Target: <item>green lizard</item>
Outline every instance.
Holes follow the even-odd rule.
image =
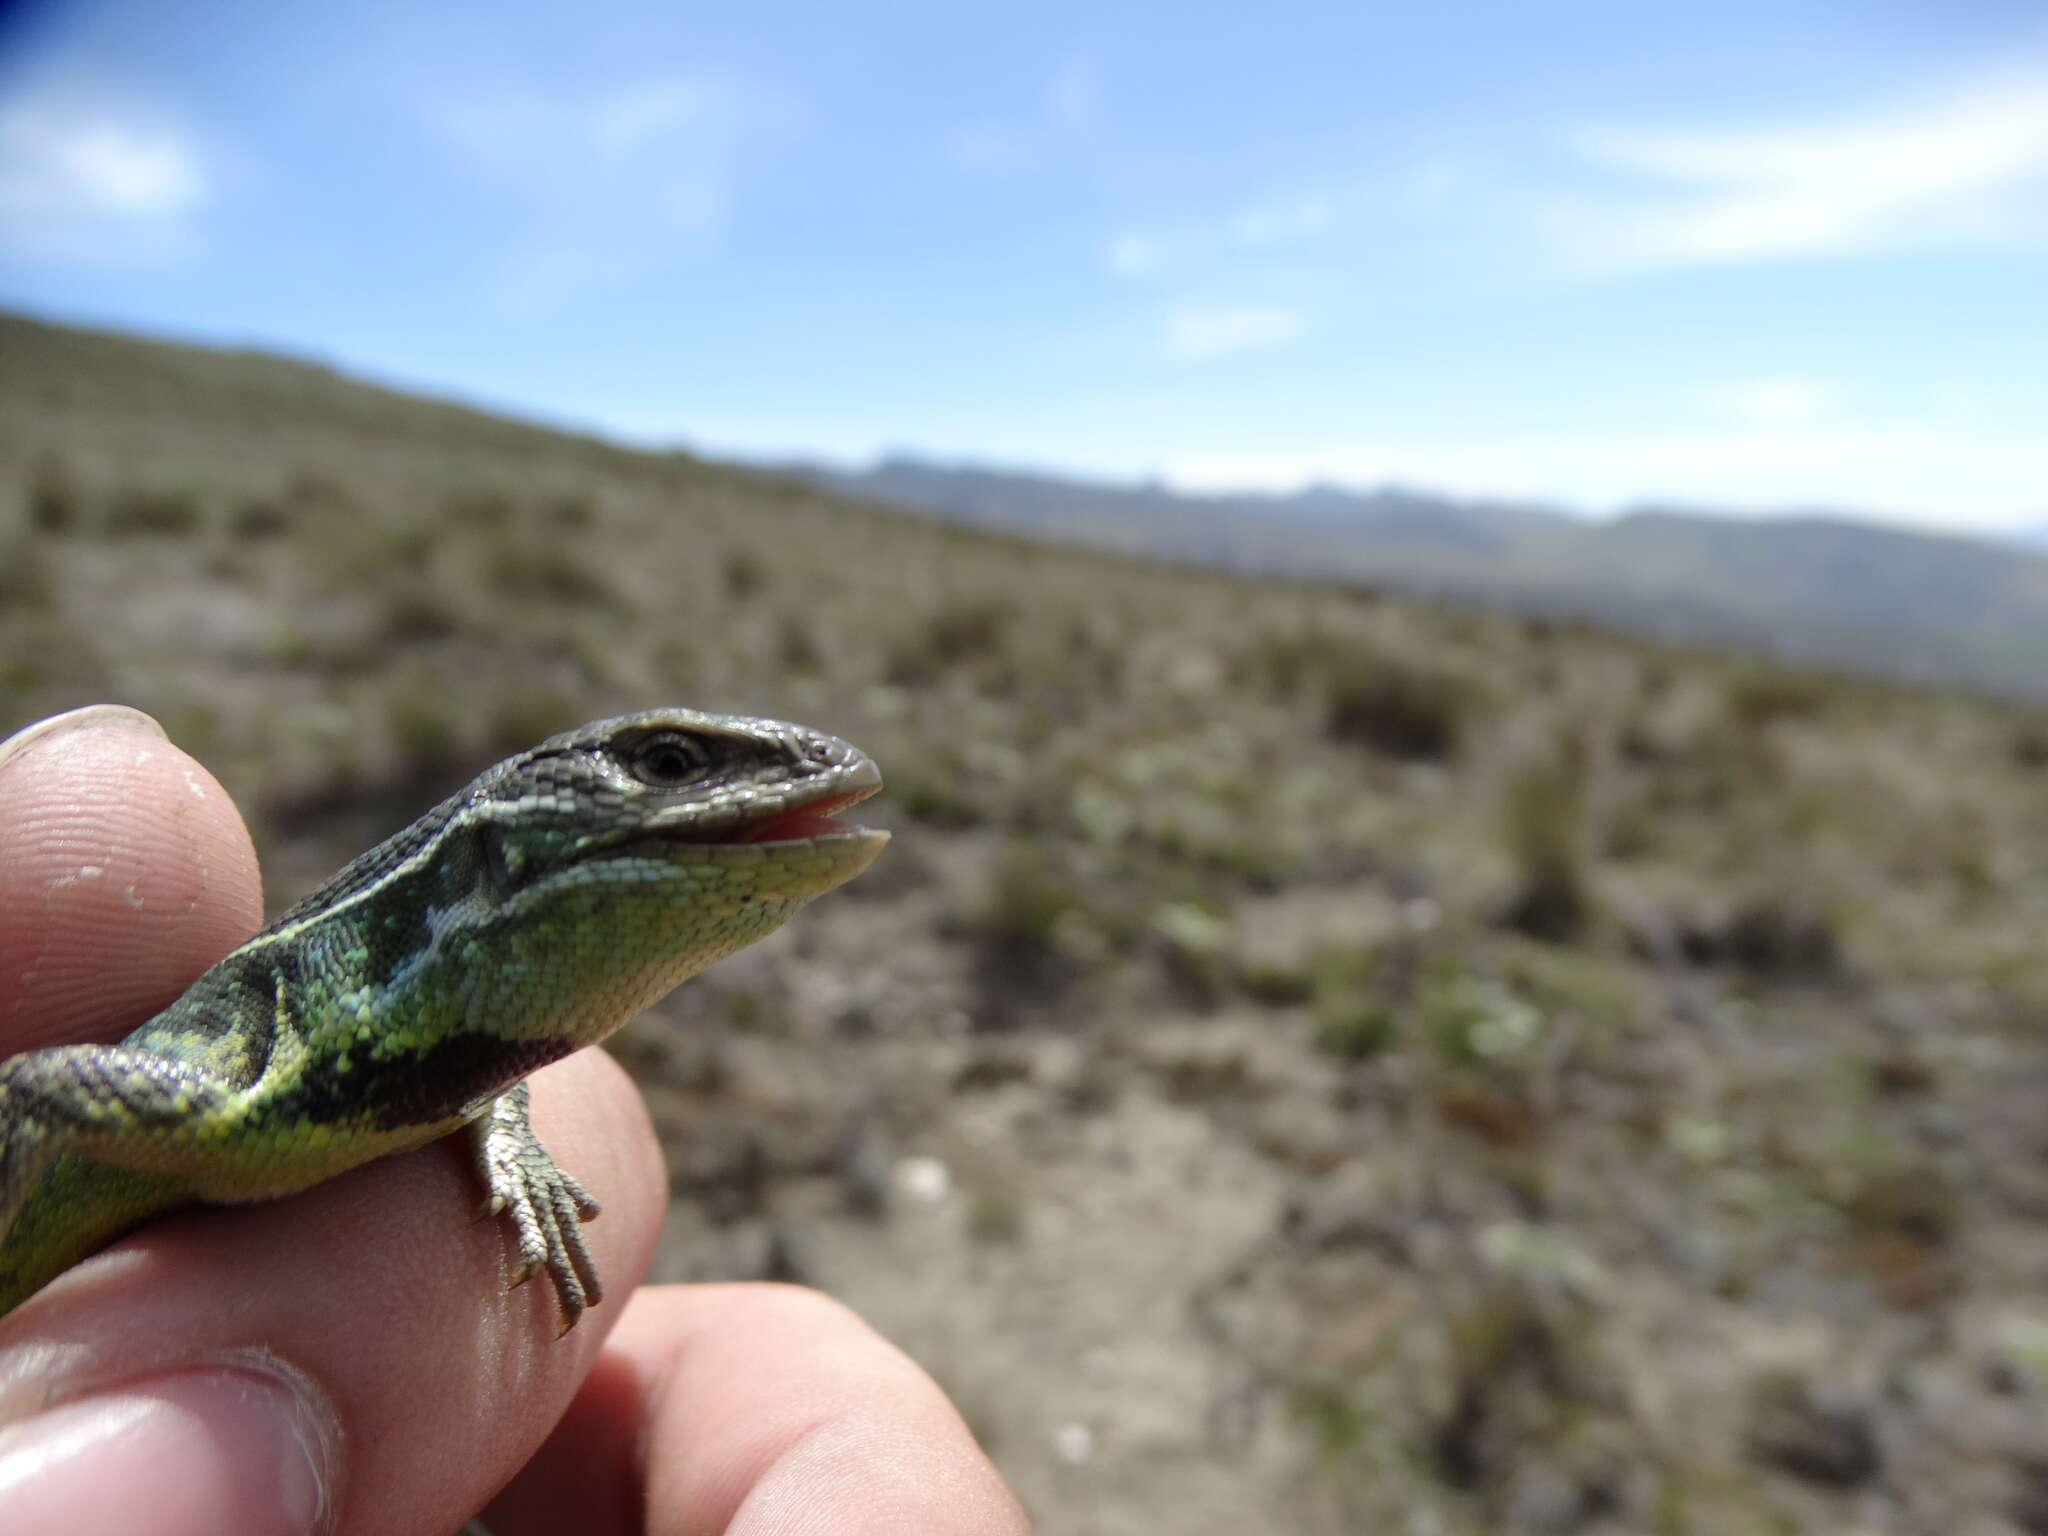
[[[547,1270],[567,1329],[602,1292],[580,1228],[599,1207],[543,1148],[528,1124],[527,1073],[611,1033],[701,968],[771,932],[808,900],[856,876],[889,837],[830,818],[881,787],[876,765],[848,743],[796,724],[670,709],[599,721],[510,757],[335,876],[197,979],[179,999],[115,1045],[75,1045],[25,1052],[0,1065],[0,1314],[151,1215],[188,1203],[259,1201],[307,1188],[367,1161],[464,1129],[472,1142],[493,1211],[509,1213],[518,1249],[515,1284]]]

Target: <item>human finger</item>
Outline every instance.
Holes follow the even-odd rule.
[[[311,1517],[343,1532],[435,1530],[443,1509],[480,1501],[524,1459],[571,1396],[621,1299],[606,1304],[557,1346],[553,1297],[544,1283],[507,1296],[504,1223],[474,1221],[482,1192],[459,1147],[441,1145],[374,1164],[288,1201],[190,1212],[159,1222],[74,1269],[0,1322],[0,1462],[0,1528],[153,1532],[297,1530]],[[256,883],[247,837],[220,787],[135,712],[103,709],[59,718],[0,745],[0,900],[1,1050],[122,1035],[255,925]],[[601,1274],[617,1299],[643,1274],[664,1202],[664,1171],[637,1095],[611,1063],[591,1054],[535,1077],[535,1125],[548,1145],[608,1209],[588,1233]]]
[[[847,1308],[817,1292],[783,1284],[651,1286],[635,1297],[556,1433],[487,1511],[496,1536],[538,1536],[571,1528],[598,1536],[884,1536],[1022,1536],[1030,1528],[1021,1508],[946,1397],[928,1375]]]
[[[502,1219],[479,1220],[482,1189],[459,1139],[371,1163],[301,1194],[261,1205],[197,1208],[160,1221],[63,1275],[0,1322],[0,1526],[13,1536],[114,1529],[146,1536],[331,1532],[338,1536],[447,1536],[530,1458],[572,1400],[608,1329],[648,1265],[665,1201],[665,1177],[637,1090],[608,1057],[587,1051],[534,1075],[534,1124],[545,1145],[605,1206],[585,1232],[608,1295],[560,1338],[556,1297],[545,1281],[511,1288],[512,1247]]]
[[[0,1055],[55,1044],[115,1038],[174,999],[197,974],[257,928],[263,904],[253,845],[227,793],[201,765],[170,743],[157,723],[137,710],[101,705],[50,718],[0,741]]]

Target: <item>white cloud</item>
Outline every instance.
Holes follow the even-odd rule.
[[[161,251],[186,232],[188,219],[208,199],[209,179],[197,145],[187,133],[147,107],[103,91],[53,86],[0,106],[0,244],[21,253],[54,259],[111,259]]]
[[[1613,129],[1578,134],[1572,144],[1587,165],[1633,186],[1556,201],[1550,213],[1594,267],[1636,269],[1837,254],[1933,244],[1979,245],[2048,239],[2048,73],[1987,80],[1945,97],[1876,111],[1745,126],[1683,130]]]
[[[1237,209],[1227,220],[1228,236],[1241,247],[1255,249],[1297,243],[1320,235],[1332,225],[1339,211],[1335,198],[1325,192],[1308,192],[1254,201]]]
[[[644,78],[601,92],[573,93],[507,86],[433,104],[431,115],[449,141],[506,197],[515,231],[507,240],[492,290],[505,306],[523,312],[546,308],[576,293],[629,283],[704,248],[728,225],[743,156],[755,143],[788,127],[799,115],[784,96],[727,76],[671,75]]]
[[[1485,152],[1469,143],[1425,145],[1344,174],[1282,188],[1181,219],[1124,226],[1101,247],[1106,266],[1121,276],[1154,279],[1238,269],[1251,259],[1301,252],[1335,280],[1378,262],[1400,259],[1432,272],[1574,281],[1661,269],[1926,248],[2048,249],[2048,67],[2012,70],[1911,99],[1735,122],[1566,128],[1531,122]]]
[[[1165,348],[1168,356],[1178,360],[1201,360],[1289,342],[1302,337],[1308,329],[1309,316],[1298,308],[1275,305],[1215,306],[1186,305],[1170,308],[1165,317]]]
[[[1828,414],[1835,404],[1836,390],[1830,383],[1810,378],[1778,377],[1711,386],[1699,392],[1703,403],[1716,414],[1757,426],[1794,425],[1812,422]]]
[[[1157,241],[1152,237],[1134,232],[1126,232],[1113,237],[1109,247],[1109,262],[1114,270],[1123,275],[1138,275],[1150,271],[1159,263],[1161,254]]]
[[[1085,55],[1074,55],[1065,60],[1055,72],[1047,91],[1047,110],[1053,122],[1070,129],[1080,129],[1092,126],[1100,114],[1102,93],[1099,66],[1093,58]]]
[[[683,133],[700,133],[709,128],[722,132],[731,124],[731,105],[723,89],[691,78],[652,81],[628,89],[594,106],[586,119],[588,135],[593,146],[609,163],[621,164],[642,151],[659,148],[663,139]]]
[[[1216,217],[1192,220],[1170,227],[1124,230],[1112,235],[1105,252],[1110,267],[1123,276],[1145,276],[1180,270],[1221,257],[1261,253],[1305,244],[1332,231],[1359,200],[1357,195],[1341,195],[1333,189],[1309,189],[1252,198]]]
[[[952,133],[948,142],[948,153],[955,168],[981,175],[1008,175],[1028,169],[1036,159],[1037,145],[1034,135],[1019,125],[991,120],[961,126]]]
[[[504,89],[442,104],[437,115],[453,142],[520,196],[558,216],[572,208],[583,217],[639,223],[650,212],[677,231],[709,232],[726,217],[737,149],[747,136],[787,120],[787,107],[766,92],[726,78],[654,77],[583,97],[524,88]]]
[[[1011,175],[1035,169],[1062,148],[1085,141],[1100,121],[1103,95],[1099,65],[1092,56],[1076,53],[1063,60],[1046,80],[1036,100],[1000,117],[983,118],[957,127],[946,139],[946,148],[955,167],[979,175]]]

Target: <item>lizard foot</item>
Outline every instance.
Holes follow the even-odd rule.
[[[602,1285],[579,1226],[600,1214],[600,1205],[570,1173],[558,1166],[535,1136],[528,1121],[526,1084],[518,1084],[499,1097],[470,1127],[489,1194],[488,1214],[510,1214],[519,1253],[512,1284],[521,1286],[545,1268],[554,1286],[563,1316],[562,1333],[574,1326],[586,1308],[602,1299]]]

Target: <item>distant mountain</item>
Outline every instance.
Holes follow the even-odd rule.
[[[999,531],[1254,574],[1375,587],[1599,621],[1655,637],[1737,646],[1796,661],[2048,700],[2048,527],[2033,547],[2016,535],[1996,542],[1904,532],[1830,514],[1743,520],[1674,507],[1643,508],[1609,522],[1591,522],[1538,503],[1456,499],[1395,486],[1362,491],[1324,484],[1289,495],[1191,495],[1157,483],[1113,484],[902,457],[856,472],[805,464],[779,470],[844,494]],[[369,384],[332,369],[257,352],[226,351],[62,327],[0,312],[0,470],[61,462],[86,480],[153,475],[199,496],[219,468],[189,461],[185,437],[261,423],[264,458],[284,474],[285,444],[300,432],[325,444],[343,434],[373,460],[446,456],[460,442],[512,465],[530,457],[609,468],[635,463],[758,483],[761,469],[710,465],[684,454],[655,455]],[[29,504],[0,498],[0,549]]]
[[[1579,519],[1542,505],[1454,499],[1391,486],[1361,492],[1322,484],[1291,495],[1185,495],[1158,484],[1119,485],[897,457],[860,472],[805,464],[792,472],[835,490],[965,523],[1255,574],[1358,583],[1474,600],[1534,613],[1590,618],[1669,639],[1737,645],[1791,660],[1923,681],[1963,683],[2031,697],[2048,697],[2048,554],[2016,552],[2013,544],[1910,532],[1826,514],[1743,519],[1684,509],[1644,507],[1605,523]]]
[[[1483,556],[1509,554],[1530,538],[1572,526],[1571,519],[1551,509],[1514,503],[1457,502],[1390,486],[1362,493],[1320,484],[1287,496],[1180,494],[1158,483],[1126,486],[967,466],[949,466],[897,455],[862,473],[801,465],[796,472],[817,483],[883,501],[988,526],[1129,548],[1135,552],[1227,562],[1253,569],[1315,569],[1326,544],[1349,549],[1358,539]]]

